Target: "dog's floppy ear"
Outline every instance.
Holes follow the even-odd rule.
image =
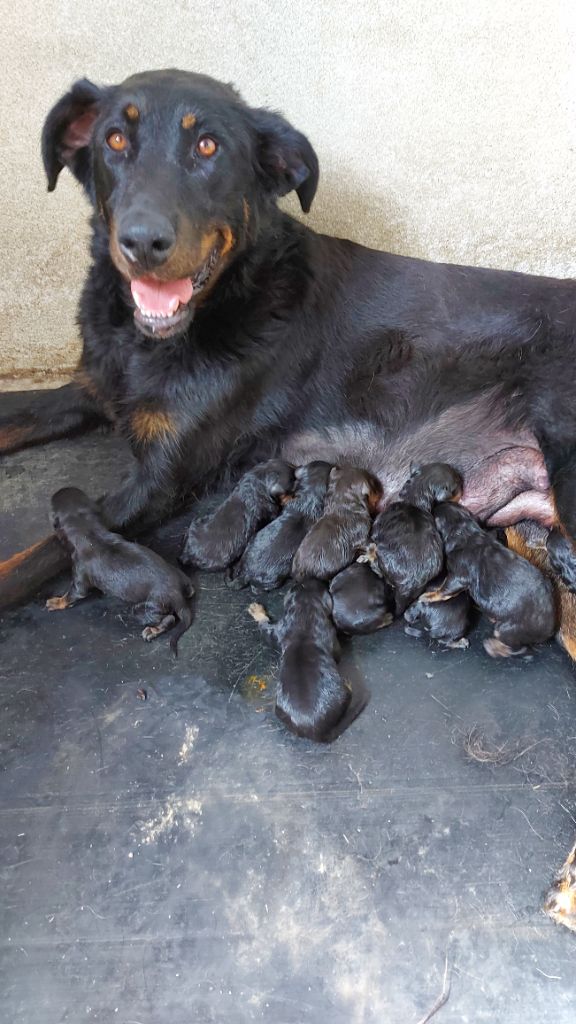
[[[295,189],[304,213],[309,211],[317,189],[319,177],[319,166],[316,153],[306,137],[294,128],[280,115],[264,109],[252,109],[250,113],[251,120],[257,134],[257,147],[256,156],[258,172],[269,192],[277,196],[282,196]]]
[[[55,189],[60,170],[67,166],[84,187],[88,188],[90,172],[89,145],[94,124],[99,114],[99,106],[104,91],[87,79],[83,79],[74,83],[70,91],[62,97],[49,113],[44,124],[42,135],[42,156],[50,192]]]

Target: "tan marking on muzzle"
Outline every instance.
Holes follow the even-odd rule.
[[[183,116],[181,123],[183,129],[189,130],[195,126],[197,118],[193,113],[189,112]]]
[[[175,434],[176,430],[175,424],[169,414],[161,410],[143,408],[135,410],[131,417],[131,428],[136,439],[142,443],[150,443],[157,440],[162,440]]]

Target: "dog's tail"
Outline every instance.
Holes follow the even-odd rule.
[[[36,595],[42,585],[66,569],[71,559],[54,534],[44,538],[25,550],[18,552],[8,559],[0,563],[0,612],[18,605],[24,604]]]
[[[194,616],[193,609],[190,603],[186,603],[176,610],[179,621],[171,633],[170,640],[170,645],[175,657],[178,657],[178,644],[181,637],[190,627],[192,624]]]

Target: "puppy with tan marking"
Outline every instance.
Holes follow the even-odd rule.
[[[189,528],[180,560],[183,564],[209,571],[225,570],[238,559],[255,533],[278,515],[282,498],[292,491],[294,480],[294,467],[285,461],[277,459],[261,463],[245,474],[223,503],[213,512],[193,520]]]
[[[464,591],[445,602],[433,603],[425,602],[421,597],[405,610],[404,619],[407,624],[404,628],[405,634],[415,637],[422,637],[426,635],[447,647],[465,649],[469,648],[469,641],[466,636],[471,626],[472,603],[468,594]],[[433,590],[441,588],[443,578],[439,577],[430,584]]]
[[[306,533],[322,514],[332,465],[326,462],[316,461],[295,470],[296,485],[294,497],[287,501],[279,517],[259,531],[249,543],[240,559],[230,571],[230,585],[236,589],[250,584],[262,590],[271,590],[281,586],[290,575],[293,558]]]
[[[372,474],[350,466],[332,468],[323,515],[311,528],[297,550],[292,565],[292,574],[298,581],[308,577],[329,580],[353,561],[357,553],[364,549],[367,542],[374,512],[381,494],[380,484]]]
[[[249,606],[249,613],[262,629],[281,647],[281,659],[276,701],[276,715],[294,734],[318,742],[331,742],[341,734],[363,709],[366,696],[359,694],[352,695],[352,690],[344,681],[339,671],[340,647],[331,615],[332,601],[326,585],[315,578],[291,584],[284,601],[284,614],[277,624],[273,625],[263,605],[254,603]]]
[[[432,514],[432,507],[439,501],[457,501],[461,495],[462,481],[456,470],[444,463],[431,463],[414,471],[400,493],[400,500],[393,503],[376,517],[371,532],[371,543],[361,561],[370,561],[377,571],[385,577],[395,590],[396,615],[401,615],[421,594],[430,580],[441,573],[444,562],[443,545]]]
[[[60,541],[71,551],[73,572],[71,589],[64,595],[50,598],[45,605],[49,611],[62,610],[71,607],[86,596],[93,589],[133,604],[137,613],[146,626],[142,633],[143,639],[149,641],[175,626],[170,641],[173,652],[177,654],[178,639],[192,625],[193,615],[191,601],[194,591],[191,581],[180,569],[169,564],[157,554],[144,546],[130,542],[105,527],[94,502],[78,488],[63,488],[53,495],[51,505],[53,526]]]
[[[552,584],[534,565],[501,544],[496,537],[482,528],[471,514],[461,506],[444,502],[435,509],[435,520],[445,546],[447,574],[446,579],[440,587],[423,595],[422,602],[429,603],[448,601],[463,591],[467,591],[477,606],[495,625],[493,636],[483,642],[486,650],[493,657],[508,657],[523,653],[527,645],[543,642],[553,636],[556,628],[556,615]]]

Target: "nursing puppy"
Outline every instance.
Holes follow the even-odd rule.
[[[276,715],[287,727],[299,736],[318,742],[330,742],[340,735],[364,707],[364,701],[353,698],[351,688],[343,681],[338,668],[340,649],[335,628],[331,618],[332,602],[326,584],[314,579],[307,579],[302,582],[291,584],[284,601],[284,613],[278,624],[272,624],[263,606],[259,604],[251,604],[248,611],[261,628],[280,645],[281,659],[276,701]]]
[[[368,634],[391,624],[393,620],[394,598],[393,591],[387,582],[375,574],[368,565],[356,563],[339,572],[330,583],[329,589],[332,600],[332,616],[334,624],[339,631],[346,634]]]
[[[296,483],[294,498],[288,500],[280,516],[262,529],[252,538],[238,562],[230,571],[230,586],[239,588],[249,584],[262,590],[271,590],[281,586],[290,575],[293,558],[306,533],[322,514],[332,464],[326,462],[316,461],[300,467],[294,472]]]
[[[468,592],[477,606],[495,625],[493,636],[484,641],[484,647],[491,656],[507,657],[522,653],[527,645],[545,641],[555,633],[556,619],[552,586],[549,580],[532,564],[501,544],[495,537],[481,528],[470,512],[458,505],[445,503],[438,506],[435,513],[436,522],[445,546],[447,575],[443,584],[438,588],[425,594],[422,599],[426,604],[447,601],[464,590]]]
[[[371,513],[376,508],[381,492],[380,484],[371,474],[349,466],[332,468],[323,515],[311,528],[297,550],[292,565],[292,575],[299,580],[309,577],[328,580],[352,562],[358,552],[364,549],[368,539],[371,523]]]
[[[243,476],[226,500],[214,511],[191,522],[180,560],[183,564],[210,571],[226,569],[239,558],[251,537],[279,513],[280,499],[291,491],[294,479],[294,467],[281,460],[271,460],[259,464]]]
[[[467,649],[470,645],[466,635],[470,629],[472,605],[469,595],[464,591],[444,602],[428,603],[421,597],[405,610],[404,619],[407,624],[403,630],[408,636],[421,637],[426,635],[447,647]],[[440,577],[431,584],[432,589],[439,589],[444,579]]]
[[[414,471],[400,493],[400,500],[393,503],[377,516],[372,527],[370,545],[361,560],[370,561],[395,589],[396,614],[400,615],[417,599],[431,579],[440,574],[444,563],[443,545],[431,511],[437,502],[457,501],[461,494],[462,479],[453,468],[444,463],[432,463]]]
[[[45,606],[49,611],[61,610],[72,606],[87,596],[91,589],[98,589],[104,594],[115,597],[135,605],[135,610],[146,626],[142,633],[143,639],[149,641],[170,629],[178,623],[171,636],[170,645],[176,655],[179,637],[192,625],[193,616],[191,604],[194,589],[188,577],[178,568],[167,563],[159,555],[147,548],[127,541],[104,526],[96,505],[81,490],[74,488],[62,488],[52,498],[51,505],[53,526],[59,538],[72,553],[72,586],[66,594],[48,599]]]

